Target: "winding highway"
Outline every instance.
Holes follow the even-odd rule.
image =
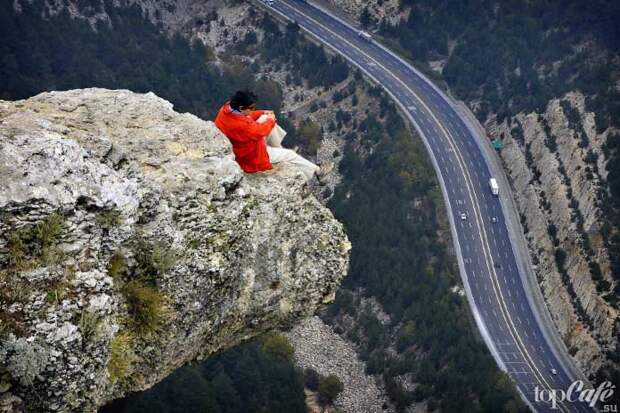
[[[489,188],[490,171],[501,174],[491,163],[484,147],[488,142],[468,116],[448,97],[419,72],[377,42],[360,39],[358,30],[319,5],[299,0],[277,0],[267,7],[281,18],[295,20],[303,30],[347,59],[388,92],[414,126],[428,150],[439,180],[447,208],[461,276],[471,308],[483,338],[501,369],[507,372],[514,381],[523,398],[535,412],[594,412],[586,403],[560,401],[554,406],[548,398],[535,396],[543,389],[565,390],[576,380],[580,379],[579,374],[558,338],[542,305],[534,298],[538,293],[525,271],[532,271],[524,257],[528,253],[515,240],[515,212],[510,210],[510,190],[501,184],[507,181],[504,175],[500,180],[500,196],[492,195]]]

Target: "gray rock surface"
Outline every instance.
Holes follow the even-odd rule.
[[[232,158],[229,142],[211,122],[174,111],[171,104],[151,93],[138,94],[122,90],[86,89],[45,93],[23,101],[0,103],[0,326],[0,411],[93,411],[108,400],[151,387],[176,368],[274,328],[287,327],[332,300],[340,280],[346,273],[350,246],[342,227],[311,193],[299,172],[284,168],[246,176]],[[134,301],[148,302],[148,298],[127,292],[135,279],[157,304],[153,323],[142,323]]]

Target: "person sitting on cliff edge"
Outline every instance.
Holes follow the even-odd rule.
[[[320,167],[302,157],[294,151],[282,147],[281,142],[287,133],[277,124],[274,112],[269,110],[256,110],[256,103],[257,97],[253,92],[245,90],[236,92],[219,110],[214,123],[222,133],[231,141],[236,160],[245,173],[253,173],[272,169],[272,164],[287,163],[293,165],[302,172],[309,182],[315,175],[320,184],[324,184],[324,176],[334,168],[331,164]]]

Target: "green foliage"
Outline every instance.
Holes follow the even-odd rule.
[[[346,150],[344,170],[347,182],[338,193],[333,206],[338,216],[346,222],[354,242],[350,285],[360,284],[377,297],[397,322],[425,320],[414,343],[427,353],[429,367],[415,368],[416,378],[423,383],[421,392],[442,401],[441,410],[451,411],[457,403],[462,411],[477,411],[476,405],[487,411],[499,411],[500,407],[487,401],[489,383],[494,383],[496,368],[483,345],[474,339],[475,328],[465,316],[468,308],[448,291],[456,281],[453,261],[437,238],[437,211],[440,198],[430,165],[421,155],[425,149],[418,143],[412,149],[404,139],[412,139],[400,131],[403,123],[382,104],[393,141],[384,139],[386,134],[376,118],[368,119],[364,126],[371,142],[382,142],[366,163],[359,162],[350,146]],[[167,37],[147,21],[138,8],[115,8],[107,0],[102,4],[111,18],[111,25],[100,23],[95,33],[83,20],[72,19],[65,13],[42,21],[42,2],[23,2],[23,12],[16,15],[10,2],[0,4],[0,79],[0,100],[26,98],[42,91],[92,87],[125,88],[139,92],[151,91],[173,103],[178,111],[188,111],[204,118],[213,118],[220,105],[233,91],[242,87],[261,88],[262,98],[276,107],[281,98],[271,83],[256,84],[250,67],[228,57],[222,73],[203,64],[212,52],[196,43],[191,44],[179,36]],[[211,358],[206,363],[180,370],[149,392],[121,401],[117,411],[292,412],[305,412],[302,377],[286,358],[262,350],[262,344],[253,342]],[[323,48],[304,41],[296,24],[289,24],[283,32],[273,19],[265,15],[261,24],[267,32],[265,40],[259,47],[260,60],[299,68],[292,80],[299,85],[304,79],[308,86],[331,86],[347,77],[349,69],[341,57],[328,57]],[[133,283],[125,293],[138,320],[145,319],[147,325],[157,324],[158,304],[165,301],[156,290],[157,278],[172,265],[163,246],[145,246],[136,255],[139,270],[126,269],[125,259],[111,260],[110,274]],[[378,371],[385,371],[386,383],[395,383],[391,378],[422,363],[409,359],[393,361],[384,352],[389,341],[375,318],[368,315],[359,330],[368,331],[373,348],[364,348],[365,355]],[[122,332],[114,336],[108,368],[112,381],[130,379],[132,365],[136,359],[131,349],[131,336]],[[444,38],[442,30],[417,32],[415,38],[425,43],[423,33],[435,36],[430,42],[440,52]],[[28,259],[28,248],[16,241],[16,261]],[[401,200],[416,197],[429,201],[413,212],[410,204]],[[279,121],[289,134],[287,139],[295,139],[295,130],[287,119],[279,117]],[[391,150],[399,144],[409,155],[401,159]],[[452,405],[444,404],[442,393],[458,395]],[[409,38],[402,46],[410,49],[422,46]],[[401,390],[392,384],[388,390],[393,397]],[[342,307],[353,313],[356,308],[346,303]],[[514,396],[501,393],[499,399],[508,400]],[[444,366],[441,376],[432,368]],[[409,170],[400,163],[413,162]],[[254,43],[251,35],[243,41]],[[605,100],[614,102],[611,94]],[[605,104],[598,99],[592,104]],[[406,400],[412,396],[403,392]]]
[[[23,268],[25,261],[25,252],[26,248],[22,239],[19,232],[15,231],[10,234],[8,238],[8,262],[9,268],[18,269]]]
[[[320,124],[309,119],[307,119],[302,121],[297,132],[297,138],[295,143],[299,144],[303,147],[305,152],[310,155],[316,155],[322,136]]]
[[[46,299],[48,303],[53,304],[58,304],[62,299],[66,297],[69,292],[71,287],[69,283],[63,277],[54,281],[50,283],[46,286]]]
[[[108,230],[117,226],[121,223],[121,214],[119,210],[113,209],[103,211],[97,218],[97,221],[101,227]]]
[[[320,376],[317,371],[311,368],[306,368],[304,371],[304,383],[307,388],[313,391],[317,391],[319,387],[321,377]]]
[[[211,357],[205,362],[184,367],[177,370],[168,377],[147,391],[131,395],[125,399],[116,401],[101,409],[99,413],[141,413],[146,411],[154,413],[180,413],[193,412],[216,413],[306,413],[305,400],[303,389],[303,376],[291,362],[277,355],[263,351],[263,345],[257,340],[253,340]]]
[[[104,10],[110,17],[110,25],[100,22],[94,32],[84,20],[73,19],[65,12],[53,17],[44,12],[42,1],[24,2],[22,13],[15,13],[11,3],[0,3],[0,79],[0,99],[15,100],[29,97],[46,90],[62,90],[90,87],[121,88],[141,92],[151,91],[172,102],[178,112],[190,112],[206,119],[212,119],[222,103],[237,89],[246,88],[258,90],[259,105],[280,111],[282,92],[273,82],[253,79],[253,68],[226,55],[222,74],[216,66],[203,65],[205,61],[214,59],[213,51],[197,42],[191,44],[179,36],[168,37],[146,19],[138,7],[113,7],[109,0],[100,3],[87,4],[88,13]],[[179,372],[163,385],[167,390],[184,397],[144,397],[150,401],[133,403],[133,411],[158,411],[253,412],[305,412],[302,377],[289,361],[261,350],[261,346],[255,342],[213,358],[203,365]],[[135,257],[138,265],[135,271],[121,251],[113,253],[107,271],[127,297],[136,320],[130,320],[131,326],[145,320],[146,327],[156,325],[164,298],[157,290],[157,278],[174,265],[175,255],[162,246],[138,243],[137,254],[127,253],[128,257]],[[283,33],[272,18],[266,17],[264,21],[270,28],[268,40],[259,47],[260,59],[282,64],[287,62],[302,67],[293,80],[300,85],[304,79],[310,85],[330,86],[346,78],[349,70],[343,59],[329,57],[323,49],[305,41],[299,33],[299,27],[291,24]],[[131,380],[132,365],[138,360],[131,348],[132,336],[121,331],[113,338],[108,368],[112,382]],[[28,264],[30,249],[17,235],[12,242],[14,265]],[[102,227],[110,229],[118,222],[116,212],[106,211],[99,218]],[[279,122],[288,132],[288,139],[295,139],[295,127],[284,117],[279,117]],[[84,330],[92,331],[93,318],[85,314],[80,323]],[[250,34],[244,41],[251,45],[255,41]],[[13,317],[11,331],[19,329]],[[50,291],[50,299],[55,302],[56,294]],[[218,24],[217,13],[210,23]]]
[[[556,248],[554,253],[556,264],[559,270],[563,271],[567,256],[567,254],[564,249],[560,248]]]
[[[620,13],[618,3],[612,0],[603,0],[588,4],[575,0],[551,3],[501,1],[493,4],[480,0],[456,4],[447,0],[402,0],[401,5],[414,7],[414,12],[405,20],[394,26],[385,21],[380,27],[381,34],[397,41],[404,53],[420,61],[427,61],[443,57],[449,59],[442,73],[454,93],[466,100],[481,99],[497,113],[500,121],[510,113],[540,111],[551,98],[561,96],[569,90],[579,89],[588,95],[595,95],[591,106],[603,109],[597,117],[597,123],[608,125],[611,119],[610,114],[619,114],[618,92],[609,86],[615,83],[612,65],[594,62],[601,61],[585,52],[575,53],[573,46],[595,38],[612,53],[617,53],[620,36],[619,26],[608,17]],[[456,46],[448,56],[448,40],[458,40]],[[559,60],[562,65],[552,69]]]
[[[272,331],[261,336],[260,341],[262,346],[262,350],[265,352],[281,358],[284,360],[292,361],[294,353],[294,348],[286,337],[276,332]]]
[[[177,258],[175,253],[158,244],[154,244],[139,236],[133,240],[131,245],[135,264],[129,267],[125,258],[120,249],[111,256],[108,266],[108,273],[115,281],[120,283],[126,281],[121,287],[121,291],[125,298],[132,328],[140,335],[146,335],[158,331],[167,317],[166,298],[165,294],[158,289],[158,279],[166,272],[173,268]]]
[[[151,285],[155,286],[159,277],[170,270],[175,266],[177,259],[176,253],[167,248],[163,244],[153,243],[149,242],[141,236],[137,236],[132,243],[132,249],[136,263],[132,269],[131,278],[135,279],[139,279]]]
[[[98,315],[95,313],[90,312],[86,310],[83,310],[80,316],[80,331],[84,341],[88,341],[98,335],[101,324],[101,321]]]
[[[243,39],[237,42],[233,48],[235,53],[241,55],[252,55],[254,52],[254,47],[257,42],[257,36],[255,32],[250,31],[246,33]]]
[[[399,334],[397,340],[397,351],[401,352],[405,351],[407,348],[415,343],[415,334],[416,330],[414,322],[410,320],[400,329]]]
[[[194,250],[198,248],[201,244],[201,240],[198,238],[189,238],[186,243],[187,248],[190,249]]]
[[[457,3],[444,0],[402,0],[400,5],[414,9],[408,18],[395,25],[384,22],[380,25],[380,33],[386,37],[388,44],[395,45],[403,56],[425,61],[446,57],[447,63],[442,73],[452,92],[463,100],[478,103],[477,117],[483,122],[491,111],[496,113],[499,122],[519,112],[542,112],[550,99],[561,97],[569,91],[577,90],[586,95],[586,109],[595,113],[596,132],[601,133],[611,126],[620,126],[620,93],[616,86],[620,78],[613,61],[619,50],[620,26],[608,17],[620,14],[620,2],[605,0],[592,2],[570,1],[549,3],[518,1],[500,1],[490,5],[481,0]],[[610,258],[612,278],[620,280],[620,203],[614,192],[617,183],[615,170],[620,169],[616,151],[611,150],[606,167],[611,173],[599,193],[604,242]],[[612,285],[599,274],[588,234],[584,231],[579,211],[574,208],[571,219],[576,225],[582,239],[591,274],[599,292],[611,304],[617,307],[620,294],[620,282],[616,282],[614,290],[610,291]],[[589,143],[580,114],[567,100],[561,100],[560,104],[580,147],[587,148]],[[513,138],[526,148],[526,158],[531,165],[531,153],[524,141],[522,126],[518,122],[511,131]],[[598,167],[595,154],[590,151],[584,160],[590,164],[586,172],[587,179],[593,179]],[[545,124],[545,143],[551,152],[557,153],[557,141]],[[446,45],[453,40],[456,46],[448,54]],[[539,179],[541,171],[534,169],[533,182]],[[559,252],[555,258],[564,261]],[[575,305],[581,306],[575,294]],[[568,276],[562,277],[570,284]]]
[[[499,122],[519,112],[542,112],[550,99],[562,97],[567,91],[578,90],[586,96],[586,109],[595,113],[596,132],[601,133],[610,127],[620,125],[620,92],[617,87],[619,76],[614,60],[620,49],[620,26],[612,16],[620,16],[620,3],[614,0],[545,2],[527,1],[499,1],[492,4],[486,1],[453,2],[446,0],[401,0],[401,7],[411,6],[413,11],[406,20],[396,25],[385,22],[380,25],[380,32],[399,47],[401,54],[423,61],[446,58],[447,62],[442,74],[454,95],[466,101],[481,103],[476,115],[483,122],[490,112],[497,113]],[[607,164],[608,175],[599,193],[601,216],[601,234],[609,255],[615,288],[609,291],[613,284],[604,279],[594,257],[588,233],[583,230],[583,218],[575,207],[571,217],[582,239],[591,275],[601,296],[613,305],[618,306],[620,294],[620,182],[620,158],[612,135],[608,137]],[[564,283],[582,322],[588,325],[588,317],[574,290],[565,269],[566,253],[557,247],[554,254]],[[560,101],[561,106],[582,149],[589,145],[579,112],[566,101]],[[527,161],[531,163],[531,152],[524,140],[521,126],[518,122],[511,131],[513,138],[525,148]],[[589,152],[585,159],[588,163],[587,176],[592,179],[597,168],[595,155]],[[557,142],[547,127],[545,143],[551,152],[557,153]],[[447,41],[454,41],[456,46],[447,54]],[[540,171],[534,169],[534,181],[540,178]],[[569,202],[572,207],[578,205],[571,195]]]
[[[616,366],[609,364],[602,366],[596,374],[595,383],[601,383],[605,381],[609,381],[611,383],[620,383],[620,369]],[[605,402],[611,405],[616,405],[616,406],[620,404],[620,396],[618,392],[614,392],[610,399]],[[616,347],[616,348],[610,355],[611,360],[620,361],[620,348]]]
[[[301,35],[299,25],[295,23],[288,23],[283,33],[270,15],[265,14],[259,26],[265,31],[265,35],[260,52],[262,57],[268,62],[277,63],[285,63],[295,67],[300,77],[306,80],[309,88],[320,86],[329,87],[345,79],[350,72],[344,59],[338,56],[329,58],[322,46],[317,46],[304,40]]]
[[[212,52],[199,42],[191,43],[178,35],[168,37],[156,26],[150,23],[137,5],[132,7],[117,7],[107,0],[102,3],[111,23],[100,22],[95,32],[85,20],[71,18],[66,10],[53,17],[44,12],[44,2],[24,2],[21,13],[15,13],[11,2],[0,2],[0,79],[0,99],[15,100],[29,97],[46,90],[64,90],[89,87],[101,87],[113,89],[125,89],[145,93],[151,91],[174,104],[176,111],[189,112],[206,119],[212,119],[223,102],[238,88],[254,88],[254,81],[250,67],[232,61],[225,64],[223,74],[217,68],[203,64],[212,57]]]
[[[8,261],[9,269],[16,271],[35,268],[40,266],[51,265],[59,262],[62,257],[62,251],[56,247],[64,227],[64,220],[62,216],[56,213],[52,213],[39,223],[21,228],[12,232],[8,236]]]
[[[166,302],[165,295],[154,287],[149,285],[138,279],[129,282],[121,288],[127,302],[128,312],[132,321],[132,327],[137,333],[142,335],[156,332],[161,326],[167,315]]]
[[[114,335],[111,341],[110,358],[108,362],[107,369],[110,376],[110,382],[114,383],[128,379],[131,373],[131,368],[133,364],[139,360],[132,349],[131,346],[133,338],[129,332],[121,331]]]
[[[321,400],[325,403],[332,403],[343,390],[344,386],[338,377],[332,374],[322,379],[321,380],[318,387],[318,393]]]
[[[279,110],[282,106],[283,97],[281,88],[277,82],[269,80],[261,80],[256,81],[254,88],[254,92],[257,94],[259,107],[268,108],[273,108],[274,111]]]
[[[607,218],[607,222],[604,222],[602,232],[604,238],[606,247],[608,248],[612,274],[616,280],[620,280],[620,134],[612,134],[608,137],[604,148],[608,161],[606,166],[607,172],[607,183],[608,191],[602,191],[601,196],[603,200],[602,204],[603,216]],[[618,297],[620,297],[620,282],[618,282],[614,290],[609,296],[610,299],[615,299],[617,304]]]
[[[118,281],[123,274],[127,271],[127,266],[126,259],[121,250],[116,250],[110,258],[107,268],[108,275],[116,281]]]

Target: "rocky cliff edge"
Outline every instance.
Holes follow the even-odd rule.
[[[245,175],[232,158],[230,144],[212,123],[173,110],[172,104],[150,93],[138,94],[123,90],[86,89],[42,94],[26,100],[0,103],[0,411],[93,411],[107,401],[152,386],[175,369],[271,329],[284,327],[314,312],[321,304],[329,302],[347,269],[350,245],[341,224],[316,200],[297,171],[281,167],[265,173]]]

